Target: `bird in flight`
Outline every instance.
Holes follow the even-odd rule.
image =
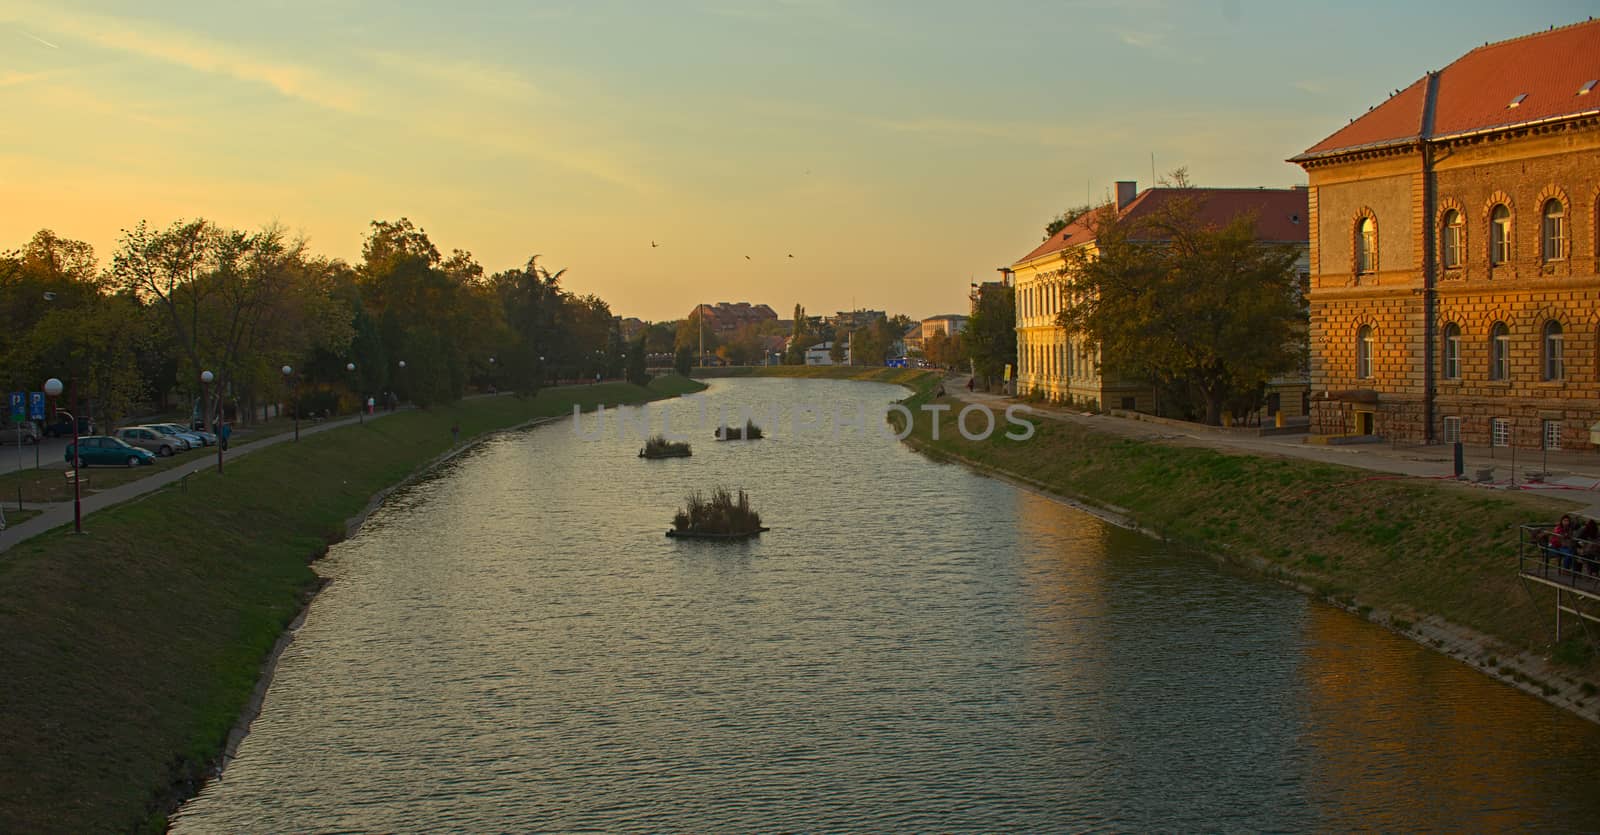
[[[795,256],[792,254],[788,254],[787,258],[793,259]]]
[[[747,258],[745,259],[747,260],[751,260],[751,256],[747,255],[743,257]]]
[[[658,243],[652,240],[651,243],[652,248],[656,248],[659,246]]]

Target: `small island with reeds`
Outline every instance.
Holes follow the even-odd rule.
[[[714,435],[714,439],[719,441],[738,440],[756,440],[764,437],[761,428],[752,421],[748,419],[744,427],[731,427],[724,425],[718,428]]]
[[[671,441],[664,436],[659,434],[649,438],[639,452],[639,457],[649,459],[658,459],[688,457],[692,455],[690,443]]]
[[[668,537],[729,540],[750,538],[770,529],[762,526],[760,514],[751,507],[747,493],[741,489],[735,495],[725,488],[716,488],[708,498],[698,491],[688,495],[685,507],[675,514],[672,529],[667,531]]]

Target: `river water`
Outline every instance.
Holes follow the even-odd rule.
[[[768,440],[714,444],[710,425],[695,433],[692,459],[641,461],[636,438],[580,439],[569,420],[494,439],[395,497],[317,567],[331,580],[281,659],[262,712],[226,772],[179,812],[174,831],[1052,831],[1090,829],[1590,829],[1600,825],[1600,729],[1361,620],[1268,582],[1189,556],[1027,491],[923,458],[890,439],[847,429],[835,438],[790,422],[808,404],[857,404],[878,410],[905,391],[876,383],[758,379],[717,381],[704,397],[653,405],[647,414],[685,426],[701,403],[781,409]],[[773,531],[744,544],[671,541],[662,535],[687,490],[719,484],[747,488]]]

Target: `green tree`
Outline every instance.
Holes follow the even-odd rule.
[[[694,364],[695,354],[694,350],[686,345],[680,345],[676,351],[674,359],[674,369],[678,374],[686,377],[690,375]]]
[[[1075,221],[1093,211],[1094,207],[1088,204],[1072,207],[1053,217],[1046,225],[1044,239],[1047,240],[1060,232]]]
[[[648,352],[646,335],[642,334],[634,342],[630,344],[627,351],[626,372],[626,380],[633,384],[642,386],[647,384],[651,379],[647,369]]]
[[[1139,222],[1123,221],[1108,209],[1095,217],[1096,254],[1077,251],[1068,255],[1069,292],[1076,301],[1060,314],[1060,323],[1071,332],[1082,334],[1099,345],[1107,373],[1125,379],[1189,387],[1203,403],[1206,423],[1218,424],[1227,400],[1258,391],[1273,376],[1294,371],[1302,364],[1306,323],[1295,267],[1299,254],[1293,245],[1266,245],[1256,241],[1254,216],[1240,215],[1221,228],[1201,223],[1199,196],[1171,201],[1165,209]]]
[[[1004,370],[1008,364],[1015,373],[1017,358],[1017,339],[1015,329],[1015,289],[1005,285],[985,285],[979,292],[977,305],[969,319],[962,343],[966,357],[971,363],[975,375],[989,387],[1002,377]]]

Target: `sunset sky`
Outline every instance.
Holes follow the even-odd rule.
[[[410,216],[444,249],[467,248],[491,271],[519,265],[532,253],[567,272],[570,289],[601,294],[619,315],[678,319],[698,301],[764,301],[786,316],[797,301],[816,314],[857,306],[920,315],[964,311],[966,287],[1036,246],[1049,216],[1125,180],[1185,165],[1198,185],[1285,187],[1305,179],[1285,161],[1423,74],[1475,46],[1600,14],[1600,2],[1462,2],[1439,4],[1228,2],[847,2],[831,0],[534,3],[262,2],[0,2],[0,249],[18,246],[42,226],[92,243],[108,263],[122,227],[199,216],[246,229],[277,221],[308,236],[315,251],[355,260],[369,220]]]

